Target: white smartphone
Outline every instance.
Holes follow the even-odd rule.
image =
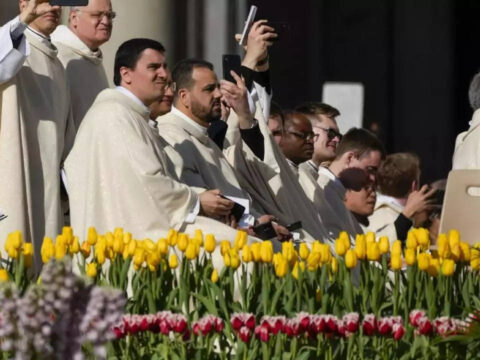
[[[241,39],[239,43],[239,45],[244,46],[247,44],[248,35],[251,27],[256,17],[257,7],[253,5],[250,8],[249,14],[245,23],[244,29],[243,30]]]

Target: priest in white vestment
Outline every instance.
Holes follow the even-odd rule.
[[[192,234],[197,227],[207,233],[212,233],[219,239],[235,240],[236,230],[218,221],[198,214],[203,214],[211,217],[228,215],[233,205],[231,201],[221,198],[218,190],[205,191],[205,189],[190,187],[178,181],[174,169],[165,152],[168,145],[149,123],[150,111],[147,106],[161,97],[166,89],[167,79],[163,46],[154,40],[144,39],[132,39],[121,45],[116,55],[114,80],[118,88],[102,90],[85,117],[65,166],[71,203],[71,217],[74,230],[84,239],[89,226],[94,226],[100,234],[121,226],[136,238],[158,238],[164,236],[172,228]]]
[[[70,87],[73,118],[77,129],[79,128],[81,121],[99,93],[109,86],[103,63],[103,58],[100,46],[110,39],[115,12],[113,12],[110,0],[90,0],[88,6],[80,7],[71,7],[68,27],[64,25],[58,26],[51,36],[53,42],[58,49],[58,57],[65,68]]]
[[[37,267],[41,264],[40,249],[44,236],[54,237],[61,232],[63,221],[60,205],[60,168],[73,142],[75,131],[70,109],[70,101],[64,69],[57,57],[57,49],[51,44],[49,36],[57,25],[60,17],[60,7],[52,7],[45,1],[22,1],[20,3],[21,15],[0,29],[0,74],[1,79],[0,88],[0,208],[7,217],[0,221],[0,243],[2,248],[8,234],[17,230],[21,231],[25,241],[33,242],[35,251],[35,263]]]

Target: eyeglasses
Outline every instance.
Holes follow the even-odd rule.
[[[319,135],[312,132],[304,133],[293,131],[284,131],[291,134],[304,141],[312,140],[312,138],[314,142],[318,139]]]
[[[87,13],[91,15],[94,18],[98,20],[102,19],[103,17],[107,17],[108,20],[113,21],[116,17],[116,12],[112,11],[94,11],[82,10],[78,10],[78,11]]]
[[[327,136],[329,140],[333,140],[337,136],[340,142],[343,136],[343,135],[331,128],[324,128],[319,126],[315,126],[315,128],[321,129],[327,133]]]

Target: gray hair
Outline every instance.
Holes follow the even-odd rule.
[[[471,80],[468,93],[469,101],[471,107],[474,111],[480,108],[480,72],[473,76],[472,80]]]

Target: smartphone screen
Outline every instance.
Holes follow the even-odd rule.
[[[240,56],[235,54],[227,54],[222,56],[223,74],[223,78],[228,81],[235,83],[236,83],[235,79],[231,76],[230,71],[233,70],[236,74],[240,76],[240,72],[241,62]]]
[[[65,6],[87,6],[88,4],[88,0],[51,0],[49,1],[50,5]]]

